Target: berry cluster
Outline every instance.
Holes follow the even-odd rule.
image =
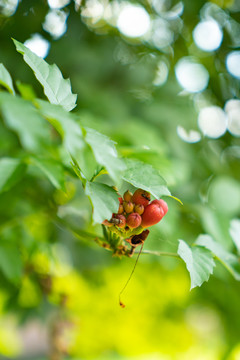
[[[158,200],[154,200],[150,203],[150,193],[146,191],[141,189],[137,189],[133,195],[129,190],[124,193],[123,198],[119,196],[119,206],[118,213],[112,214],[112,218],[108,221],[109,220],[104,220],[103,224],[108,227],[110,231],[117,233],[119,236],[124,237],[128,242],[128,237],[131,241],[132,246],[134,239],[137,243],[139,239],[140,243],[145,240],[149,232],[148,230],[143,230],[149,227],[158,223],[164,216],[167,213],[168,209],[167,203],[163,199]]]

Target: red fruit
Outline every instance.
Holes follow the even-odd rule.
[[[128,190],[124,193],[123,198],[126,202],[130,202],[132,199],[133,194]]]
[[[164,216],[168,211],[168,206],[166,202],[164,200],[160,199],[158,200],[154,200],[150,203],[153,204],[158,204],[161,208],[162,206],[162,208],[164,212]]]
[[[111,220],[111,222],[115,225],[120,228],[124,228],[126,224],[126,219],[124,215],[118,214],[114,214],[114,215]]]
[[[147,206],[150,200],[150,193],[146,191],[141,189],[137,189],[134,193],[132,199],[132,201],[133,203],[143,205],[144,207]]]
[[[121,197],[118,198],[120,204],[123,204],[123,198]]]
[[[124,201],[123,203],[123,207],[126,213],[132,213],[134,208],[134,204],[132,202],[128,202]]]
[[[163,209],[162,202],[159,203],[159,201],[154,201],[156,202],[153,202],[146,207],[143,214],[142,215],[142,222],[141,226],[144,227],[148,227],[157,224],[163,217],[166,213],[166,205]]]
[[[136,206],[135,204],[134,211],[140,215],[142,215],[144,211],[144,206],[140,204],[137,204]]]
[[[131,213],[127,218],[127,225],[131,228],[136,228],[141,225],[142,218],[141,217],[138,213]]]

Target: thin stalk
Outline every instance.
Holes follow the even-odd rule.
[[[181,259],[181,257],[176,253],[168,252],[156,251],[148,250],[144,250],[140,253],[145,254],[149,254],[159,256],[166,256],[173,257]],[[139,252],[135,252],[135,254],[139,254]]]

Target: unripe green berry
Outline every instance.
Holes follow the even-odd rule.
[[[134,208],[134,204],[132,202],[128,202],[124,201],[123,203],[123,207],[126,213],[132,213]]]
[[[132,198],[133,194],[128,190],[124,193],[123,197],[124,201],[129,202],[133,199]]]
[[[141,216],[137,213],[131,213],[127,218],[127,222],[126,220],[127,225],[131,228],[136,228],[140,226],[141,224],[141,220],[142,222]]]
[[[134,211],[140,215],[142,215],[144,211],[144,206],[141,204],[136,204],[134,207]]]

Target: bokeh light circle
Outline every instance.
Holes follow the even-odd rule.
[[[117,26],[120,32],[124,35],[131,38],[135,38],[140,37],[146,34],[150,28],[150,17],[146,10],[141,6],[128,4],[124,5],[120,11],[117,22]]]
[[[183,88],[189,92],[195,93],[198,92],[202,91],[207,87],[209,79],[209,75],[208,72],[205,67],[201,64],[195,61],[193,58],[189,57],[185,57],[185,58],[180,59],[176,65],[175,70],[176,77],[179,83]]]
[[[234,99],[230,99],[225,105],[225,110],[227,114],[228,120],[228,130],[232,135],[236,136],[240,136],[240,100]]]
[[[226,66],[229,73],[235,77],[240,79],[240,51],[231,51],[233,52],[229,53],[226,59]]]
[[[50,47],[50,43],[39,34],[33,34],[30,39],[26,40],[24,43],[24,45],[37,55],[42,58],[45,58],[48,54]]]
[[[204,135],[210,138],[214,138],[215,139],[220,137],[226,132],[227,128],[227,117],[225,113],[220,107],[216,106],[210,106],[204,108],[200,110],[198,117],[198,125],[200,129]]]
[[[223,33],[219,25],[215,20],[211,19],[212,20],[205,20],[200,22],[195,28],[193,32],[193,37],[194,41],[199,48],[205,51],[213,51],[219,48],[222,42],[223,37]]]
[[[177,129],[177,133],[180,138],[184,141],[188,143],[195,143],[200,141],[201,140],[201,136],[199,132],[194,130],[190,130],[188,133],[182,126],[178,126]]]

